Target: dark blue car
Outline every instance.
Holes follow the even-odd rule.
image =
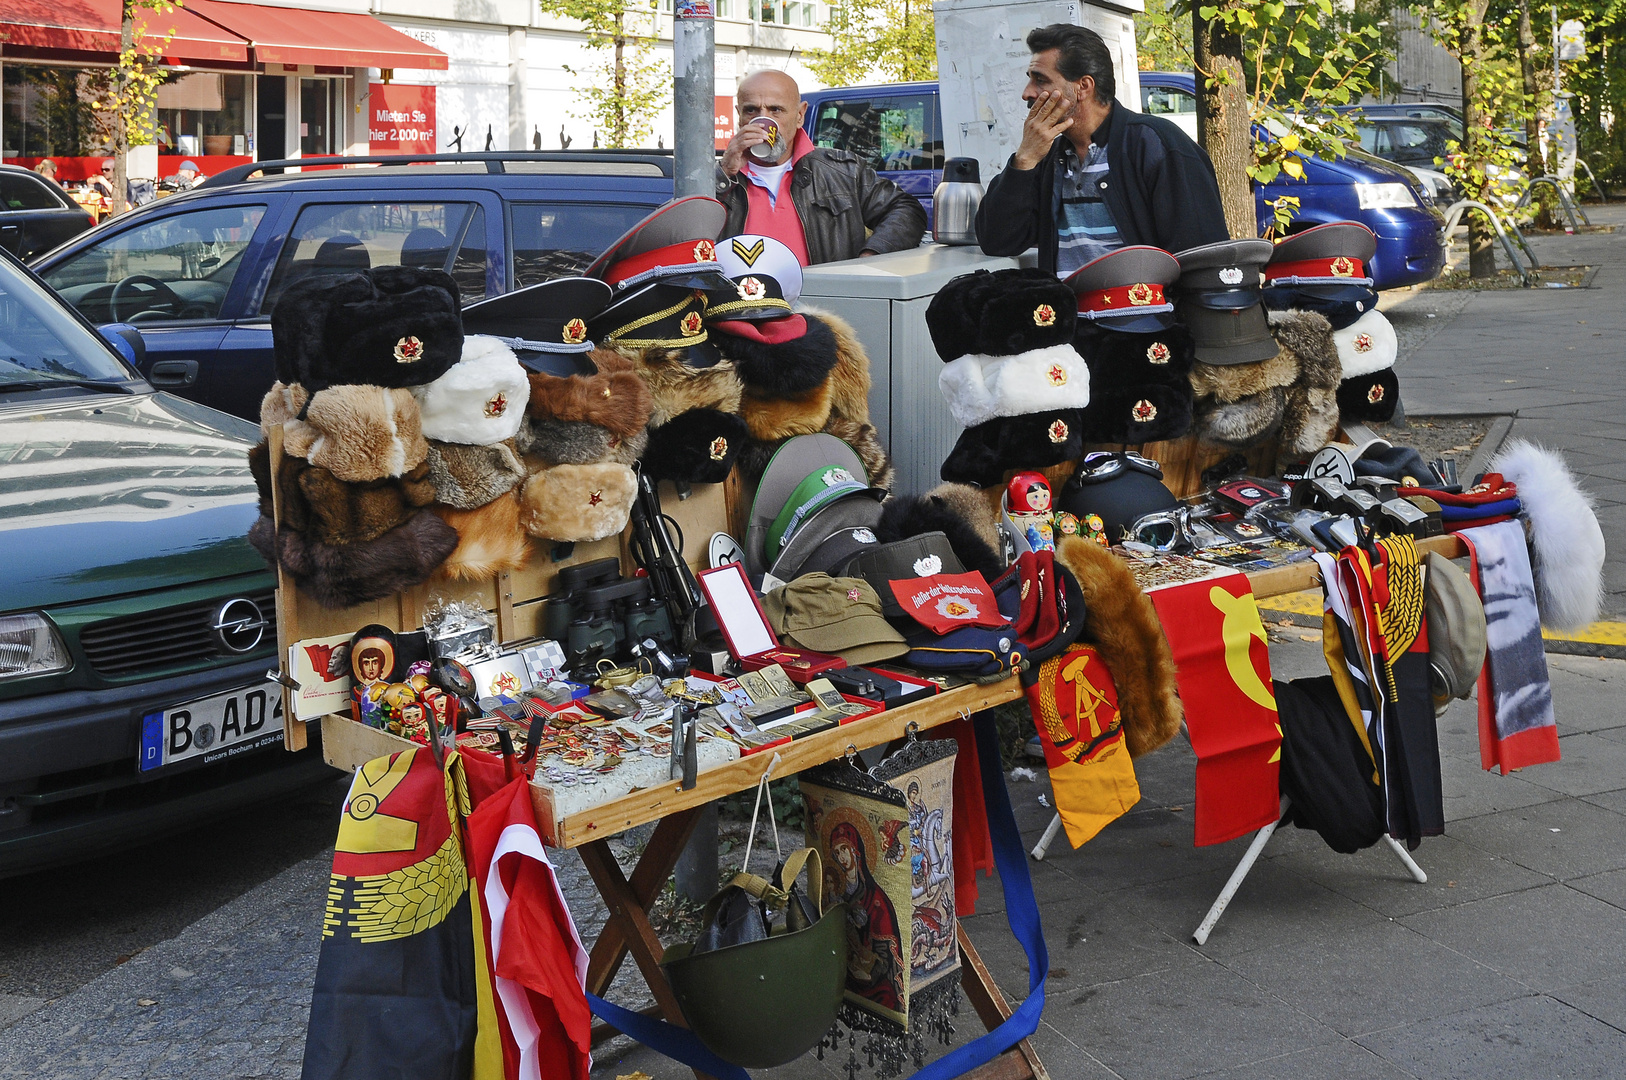
[[[153,386],[242,417],[257,420],[261,399],[273,381],[270,311],[288,284],[302,278],[394,263],[443,268],[456,278],[465,303],[581,269],[640,218],[672,196],[671,157],[664,154],[579,153],[470,155],[404,167],[352,168],[262,176],[246,166],[220,175],[198,188],[132,211],[44,256],[33,268],[92,324],[133,323],[146,343],[140,371]]]
[[[1303,182],[1285,177],[1254,190],[1261,233],[1275,218],[1269,202],[1284,194],[1301,200],[1290,232],[1334,221],[1359,221],[1371,228],[1379,240],[1371,271],[1379,289],[1398,288],[1432,280],[1444,266],[1440,234],[1442,219],[1408,172],[1352,146],[1345,158],[1335,161],[1306,157]],[[930,216],[930,194],[940,180],[943,160],[942,125],[935,81],[814,91],[802,95],[809,106],[804,126],[816,144],[844,148],[866,157],[879,172],[923,200]],[[1142,104],[1146,111],[1164,115],[1190,133],[1195,134],[1195,80],[1190,73],[1140,72]]]

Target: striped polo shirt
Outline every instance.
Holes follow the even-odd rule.
[[[1081,163],[1072,142],[1064,140],[1061,158],[1056,167],[1054,216],[1058,230],[1057,274],[1064,279],[1089,262],[1123,245],[1120,235],[1100,192],[1108,177],[1107,147],[1100,143],[1091,142],[1085,161]]]

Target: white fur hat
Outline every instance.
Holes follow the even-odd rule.
[[[940,375],[940,388],[957,422],[968,428],[996,418],[1025,415],[1088,406],[1090,398],[1089,371],[1082,357],[1071,344],[1058,344],[1010,356],[964,355],[944,365]]]
[[[531,388],[524,369],[510,348],[492,336],[472,335],[465,337],[460,360],[436,380],[412,390],[419,400],[424,436],[437,441],[471,445],[492,445],[514,437],[523,419]]]
[[[1393,366],[1396,359],[1398,347],[1396,335],[1392,325],[1382,313],[1374,309],[1369,311],[1344,329],[1333,331],[1333,336],[1341,366],[1343,379],[1371,374]]]

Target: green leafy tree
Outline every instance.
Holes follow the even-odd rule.
[[[1171,0],[1166,11],[1146,16],[1146,38],[1156,49],[1189,50],[1189,63],[1197,78],[1199,129],[1204,147],[1215,164],[1228,226],[1234,236],[1256,235],[1252,184],[1269,184],[1282,175],[1304,180],[1304,157],[1341,158],[1347,141],[1356,137],[1352,118],[1335,109],[1358,103],[1373,90],[1373,81],[1391,52],[1373,10],[1345,9],[1334,0],[1309,0],[1291,5],[1285,0]],[[1269,231],[1287,231],[1299,201],[1290,195],[1273,202],[1274,220]]]
[[[612,149],[647,144],[656,118],[669,99],[672,81],[669,66],[653,54],[659,33],[659,10],[655,0],[539,0],[541,12],[579,22],[591,50],[609,50],[609,57],[589,71],[579,71],[566,64],[563,69],[577,79],[577,94],[584,107],[571,115],[592,123],[604,136],[604,144]]]
[[[876,71],[887,81],[919,81],[937,79],[935,23],[931,0],[848,0],[839,6],[831,6],[827,29],[832,39],[832,48],[807,51],[805,63],[826,85],[839,86],[863,83]]]
[[[1450,140],[1446,158],[1439,163],[1465,197],[1491,205],[1511,206],[1527,185],[1529,177],[1522,172],[1524,155],[1513,134],[1538,104],[1527,99],[1525,77],[1518,59],[1519,35],[1516,9],[1496,12],[1497,18],[1488,20],[1489,0],[1433,0],[1425,7],[1417,7],[1433,39],[1461,64],[1465,126],[1463,140]],[[1469,216],[1469,274],[1476,279],[1495,276],[1494,231],[1479,215]]]
[[[1190,70],[1192,55],[1192,25],[1189,19],[1171,20],[1168,16],[1169,0],[1150,0],[1147,11],[1133,17],[1136,25],[1138,70],[1143,71],[1174,72]]]
[[[114,162],[112,205],[114,214],[127,210],[128,153],[131,147],[151,144],[155,133],[156,91],[169,76],[163,65],[163,54],[175,30],[163,17],[182,4],[177,0],[121,0],[121,39],[118,57],[112,68],[95,70],[86,79],[85,90]]]

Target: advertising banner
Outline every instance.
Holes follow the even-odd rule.
[[[371,83],[369,87],[368,110],[369,151],[373,154],[411,154],[436,152],[436,86],[420,85]]]

